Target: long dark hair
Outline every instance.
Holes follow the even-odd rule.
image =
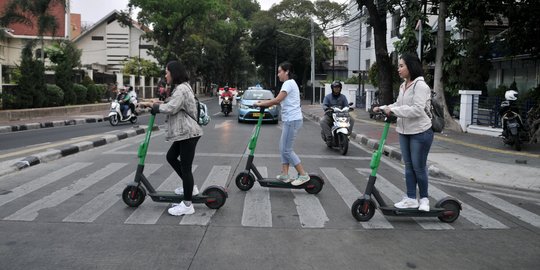
[[[403,53],[400,58],[402,59],[407,67],[408,70],[411,78],[410,79],[411,81],[417,78],[417,77],[424,76],[424,72],[420,60],[416,54],[412,53]]]
[[[189,82],[189,75],[186,68],[185,67],[180,61],[169,61],[171,62],[167,63],[166,67],[169,71],[171,75],[172,80],[171,85],[175,86],[184,82]]]
[[[294,79],[295,77],[293,67],[291,63],[287,61],[280,63],[279,66],[284,72],[288,72],[288,75],[289,79]]]

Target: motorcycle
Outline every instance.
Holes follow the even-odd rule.
[[[229,113],[232,112],[232,101],[230,96],[226,96],[224,97],[223,98],[222,103],[221,105],[222,111],[226,117]]]
[[[500,108],[501,122],[503,129],[501,136],[504,143],[514,147],[516,151],[521,151],[522,142],[528,141],[528,133],[520,115],[512,106],[509,100],[504,100],[501,104]]]
[[[126,113],[126,117],[123,117],[122,113],[120,107],[121,109],[120,103],[116,100],[111,101],[111,106],[109,116],[108,114],[110,125],[115,126],[117,125],[121,122],[125,122],[129,121],[133,124],[137,122],[137,117],[136,115],[132,113],[130,108],[127,109]]]
[[[327,139],[323,131],[321,129],[321,137],[328,147],[335,147],[339,148],[341,155],[347,155],[351,131],[350,124],[350,118],[349,112],[355,109],[352,107],[353,103],[349,103],[349,106],[342,108],[337,107],[333,107],[327,110],[327,112],[332,114],[333,121],[333,125],[331,128],[331,133],[332,135],[331,140],[327,141]]]

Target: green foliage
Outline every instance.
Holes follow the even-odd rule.
[[[77,95],[73,90],[73,78],[74,74],[73,69],[80,65],[80,59],[82,51],[76,48],[76,46],[70,41],[64,40],[52,45],[46,49],[48,55],[51,61],[56,64],[54,68],[55,72],[55,79],[56,85],[60,87],[64,92],[64,99],[63,101],[65,105],[73,105],[78,103]]]
[[[46,100],[45,105],[47,107],[61,106],[63,102],[64,97],[64,93],[62,89],[56,85],[52,84],[47,84],[46,86],[45,99]]]
[[[101,102],[102,99],[106,99],[109,98],[108,86],[105,84],[97,84],[95,85],[97,92],[96,102]]]
[[[374,62],[371,66],[368,71],[368,80],[374,87],[378,87],[378,66],[376,62]]]
[[[87,103],[87,89],[84,85],[75,83],[74,85],[73,83],[73,92],[75,93],[76,97],[76,104],[83,104]]]
[[[540,84],[533,88],[529,89],[525,94],[524,96],[524,100],[531,100],[537,104],[539,107],[540,105]]]
[[[508,89],[517,91],[518,93],[519,91],[517,87],[517,85],[515,79],[510,85]]]
[[[99,86],[95,84],[89,84],[87,87],[87,94],[86,98],[88,103],[92,103],[99,102],[101,98],[100,99],[99,90]]]
[[[87,86],[91,85],[95,84],[93,80],[87,75],[85,75],[81,83],[83,85],[86,87],[89,87]]]
[[[508,86],[507,86],[504,84],[500,84],[492,93],[493,96],[495,97],[499,97],[504,98],[504,95],[507,90],[509,90]]]
[[[159,77],[162,73],[160,69],[157,64],[148,60],[137,57],[133,57],[123,63],[124,67],[122,73],[125,74],[137,75],[146,76],[146,78],[153,77]]]
[[[42,62],[33,58],[32,50],[34,46],[34,42],[30,41],[25,46],[22,51],[21,58],[21,64],[19,67],[20,73],[20,77],[18,85],[18,91],[14,92],[14,106],[17,108],[38,108],[42,106],[45,100],[44,95],[45,90],[44,67]]]

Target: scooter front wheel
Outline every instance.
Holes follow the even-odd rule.
[[[255,178],[253,174],[245,172],[242,172],[236,177],[235,182],[238,188],[243,191],[247,191],[249,190],[253,187],[255,180]]]
[[[354,218],[358,221],[363,222],[368,221],[374,216],[375,212],[375,204],[372,200],[366,201],[366,199],[361,198],[363,199],[357,199],[353,204],[351,208],[351,211]]]
[[[119,122],[119,119],[117,114],[116,114],[109,116],[109,121],[112,126],[117,126]]]
[[[339,142],[340,152],[342,155],[346,155],[348,151],[349,143],[349,139],[347,135],[341,133],[339,136]]]
[[[122,194],[122,198],[125,204],[131,207],[137,207],[144,202],[146,196],[146,192],[143,187],[137,186],[128,186],[123,190]]]
[[[227,196],[227,195],[222,189],[215,187],[210,187],[203,192],[203,195],[208,197],[206,200],[205,205],[209,208],[214,209],[218,209],[222,207],[225,203]]]
[[[310,174],[310,179],[307,183],[305,188],[304,188],[307,193],[312,194],[317,194],[322,190],[324,183],[322,179],[319,176]]]

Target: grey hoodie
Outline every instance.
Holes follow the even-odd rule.
[[[401,134],[405,134],[409,135],[421,133],[431,128],[431,120],[424,109],[429,107],[431,100],[431,91],[429,87],[425,82],[423,76],[418,76],[406,90],[405,88],[405,82],[400,85],[399,95],[395,103],[388,105],[392,112],[398,117],[396,127],[396,131]],[[388,106],[380,106],[380,110],[385,108]]]
[[[167,124],[166,141],[177,141],[189,139],[195,137],[203,136],[203,131],[199,124],[190,116],[197,118],[197,106],[193,91],[188,83],[186,82],[176,86],[170,98],[167,103],[161,104],[159,106],[159,112],[166,114],[168,118]]]

